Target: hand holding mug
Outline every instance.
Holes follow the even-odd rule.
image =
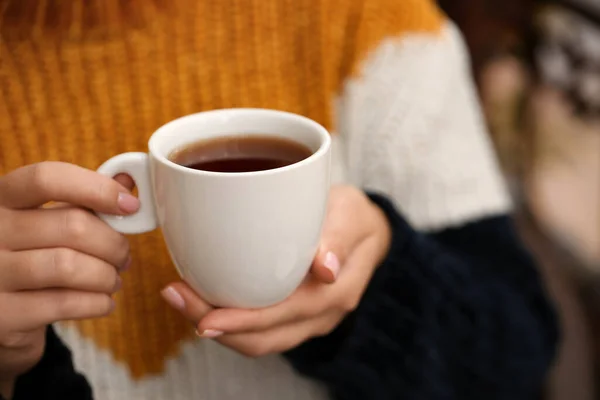
[[[321,229],[326,210],[329,187],[330,149],[331,138],[325,128],[310,119],[285,112],[257,109],[226,109],[199,113],[177,119],[159,128],[149,139],[149,153],[127,153],[115,156],[100,167],[99,172],[111,177],[121,173],[129,174],[136,183],[141,203],[140,210],[134,215],[123,217],[100,215],[115,230],[125,233],[140,233],[160,227],[175,266],[185,281],[210,304],[222,307],[251,308],[267,307],[286,299],[304,280],[318,247]],[[247,163],[224,158],[228,167],[214,168],[201,157],[210,156],[216,142],[217,147],[230,143],[224,148],[228,152],[238,152],[241,147],[249,145]],[[289,163],[272,162],[293,155]],[[266,149],[271,154],[257,153]]]
[[[46,162],[20,168],[0,178],[0,384],[4,386],[37,363],[43,354],[46,326],[56,321],[106,316],[114,306],[111,296],[120,286],[119,270],[126,268],[129,258],[129,245],[125,237],[112,229],[89,210],[122,216],[135,212],[140,202],[123,186],[114,180],[91,171],[66,163]],[[63,202],[49,207],[42,207],[49,202]]]
[[[360,191],[350,186],[337,186],[331,190],[326,218],[321,238],[320,249],[312,264],[311,275],[290,297],[281,303],[262,309],[236,309],[230,308],[214,309],[197,295],[183,282],[172,283],[163,292],[163,296],[168,303],[196,325],[200,335],[215,338],[221,343],[245,355],[255,357],[288,350],[313,337],[327,334],[333,330],[347,314],[356,308],[376,267],[387,253],[390,241],[390,229],[383,212]]]
[[[140,211],[135,215],[123,218],[101,216],[116,230],[126,233],[141,233],[160,226],[173,261],[184,281],[169,286],[163,293],[173,306],[195,322],[204,317],[198,326],[202,336],[215,337],[225,333],[219,341],[245,354],[258,355],[287,349],[312,336],[327,333],[358,303],[375,267],[384,255],[389,241],[389,230],[383,214],[359,191],[350,187],[339,187],[331,192],[332,198],[328,206],[331,139],[327,131],[315,122],[300,116],[272,110],[232,109],[205,112],[184,117],[166,124],[154,133],[148,142],[149,153],[125,153],[112,158],[99,168],[99,172],[111,176],[126,172],[136,181],[141,201]],[[230,170],[198,157],[194,149],[210,148],[215,140],[227,140],[236,145],[230,151],[238,151],[244,140],[291,140],[307,149],[307,155],[287,164],[255,169],[240,169],[240,163],[228,161],[228,169],[235,163],[238,169]],[[327,214],[327,222],[322,233],[323,222]],[[336,280],[335,285],[322,284]],[[212,311],[213,306],[225,308]]]

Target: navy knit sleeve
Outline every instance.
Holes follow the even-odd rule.
[[[527,400],[539,398],[547,372],[553,359],[558,338],[557,318],[547,296],[534,262],[520,242],[510,218],[505,216],[485,219],[462,227],[428,235],[415,233],[384,197],[372,195],[371,199],[385,211],[393,228],[392,246],[388,257],[375,274],[357,310],[351,315],[330,335],[309,341],[286,354],[295,368],[305,375],[323,381],[337,400],[371,399],[450,400]]]
[[[77,372],[74,368],[70,351],[56,334],[53,328],[49,326],[46,333],[46,345],[44,355],[38,364],[31,370],[19,378],[16,383],[13,400],[93,400],[92,390],[85,377]]]

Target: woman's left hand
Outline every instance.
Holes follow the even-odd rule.
[[[248,356],[255,357],[286,351],[311,338],[328,334],[338,325],[347,314],[356,308],[375,270],[387,253],[391,235],[387,219],[381,210],[361,191],[351,186],[337,186],[331,189],[327,214],[322,233],[320,248],[313,263],[309,277],[288,299],[276,305],[261,309],[214,309],[200,298],[192,289],[183,282],[172,283],[161,292],[166,301],[196,325],[198,334],[203,337],[214,338],[222,344]]]

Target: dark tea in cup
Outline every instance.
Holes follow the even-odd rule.
[[[313,152],[304,145],[289,139],[275,136],[259,135],[245,135],[243,136],[227,136],[195,142],[173,152],[169,156],[170,160],[180,165],[197,170],[230,173],[250,172],[267,170],[284,167],[301,161],[309,157]]]

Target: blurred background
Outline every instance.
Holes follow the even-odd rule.
[[[487,118],[503,167],[519,209],[519,222],[524,236],[540,260],[550,289],[559,309],[563,324],[563,341],[558,359],[548,386],[548,399],[573,400],[599,398],[600,366],[600,0],[576,0],[546,1],[524,0],[439,0],[441,6],[463,31],[470,49],[473,67]]]

